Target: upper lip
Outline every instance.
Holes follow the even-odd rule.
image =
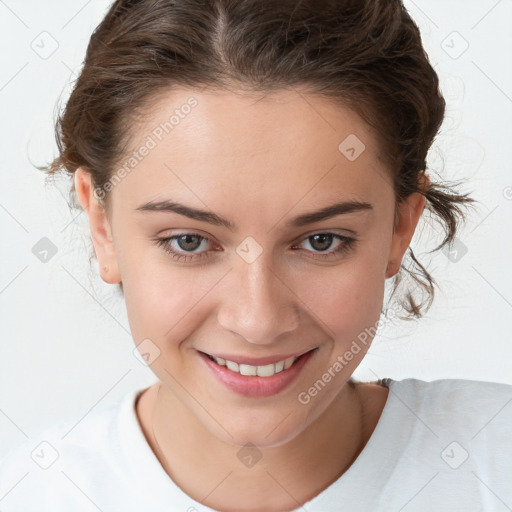
[[[298,357],[317,348],[317,347],[312,348],[314,349],[309,349],[302,352],[294,353],[273,355],[264,357],[257,358],[249,356],[241,355],[222,354],[216,353],[215,354],[211,353],[203,352],[204,353],[211,356],[216,357],[235,362],[239,364],[247,364],[253,366],[262,366],[279,362],[279,361],[283,361],[293,356]]]

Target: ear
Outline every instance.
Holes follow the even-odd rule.
[[[121,282],[121,277],[119,271],[112,235],[111,226],[104,208],[99,202],[94,193],[94,186],[91,175],[84,168],[80,167],[75,172],[74,176],[75,188],[79,201],[89,218],[90,228],[95,252],[98,262],[101,276],[104,281],[110,284],[116,284]]]
[[[405,253],[409,246],[426,203],[426,197],[422,194],[417,192],[411,194],[398,204],[398,211],[396,216],[389,257],[385,275],[386,279],[392,277],[399,271],[401,263]],[[428,177],[424,174],[424,191],[428,183]]]

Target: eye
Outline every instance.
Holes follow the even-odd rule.
[[[181,233],[171,237],[159,238],[154,239],[157,246],[161,247],[168,253],[172,255],[174,260],[183,261],[198,260],[212,256],[211,251],[204,250],[211,240],[196,233]],[[326,232],[310,235],[303,240],[300,244],[308,243],[313,247],[313,251],[307,250],[305,251],[316,253],[315,259],[322,259],[334,257],[346,252],[352,249],[357,239],[333,233]],[[332,245],[334,240],[339,242],[335,249],[327,252]]]
[[[355,246],[356,239],[334,233],[327,232],[325,233],[316,233],[305,238],[301,244],[308,243],[314,250],[313,252],[318,255],[312,257],[318,259],[323,259],[335,257],[351,250]],[[334,240],[338,241],[338,244],[334,250],[326,252],[332,245]],[[317,254],[317,251],[324,254]]]
[[[196,251],[203,245],[204,246],[203,242],[209,242],[209,239],[196,233],[181,233],[172,237],[160,238],[155,239],[157,246],[161,246],[166,252],[172,255],[174,260],[182,260],[189,261],[194,259],[196,260],[210,256],[209,252],[202,252]]]

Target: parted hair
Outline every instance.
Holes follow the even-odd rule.
[[[80,165],[90,173],[95,187],[102,189],[127,151],[132,133],[158,96],[176,87],[205,88],[265,93],[298,87],[311,93],[322,95],[351,109],[376,131],[387,175],[395,190],[397,205],[412,193],[419,192],[426,196],[426,208],[443,229],[443,236],[431,251],[436,251],[453,241],[471,198],[455,190],[457,184],[430,180],[422,187],[422,176],[427,170],[427,154],[442,123],[445,111],[445,101],[440,91],[439,80],[422,45],[420,30],[399,0],[116,0],[92,34],[81,70],[66,104],[55,120],[55,133],[59,154],[52,162],[38,168],[50,175],[63,171],[72,175]],[[391,296],[402,306],[405,319],[422,317],[432,303],[436,282],[410,247],[393,282]],[[100,201],[108,213],[111,206],[108,192]],[[76,192],[71,179],[71,203],[76,205]]]

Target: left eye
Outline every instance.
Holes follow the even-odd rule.
[[[157,246],[161,246],[168,253],[172,255],[175,260],[184,260],[189,261],[193,259],[198,259],[212,256],[210,251],[200,252],[201,245],[211,240],[196,233],[182,233],[169,237],[155,239]],[[332,257],[346,251],[350,250],[355,243],[356,239],[333,233],[325,232],[327,233],[317,233],[304,238],[301,244],[308,242],[313,248],[315,252],[326,252],[335,240],[340,241],[335,249],[330,251],[325,254],[319,254],[313,259],[320,259]],[[313,252],[308,250],[305,252]]]
[[[307,241],[315,250],[322,252],[328,249],[332,245],[333,239],[337,238],[335,239],[346,241],[346,237],[342,237],[341,235],[337,235],[332,233],[320,233],[311,235],[304,239],[303,243]],[[336,248],[333,252],[336,252]],[[313,243],[310,241],[312,239]],[[317,247],[315,248],[315,244]]]
[[[182,233],[171,237],[163,238],[157,238],[156,242],[158,246],[162,246],[164,250],[173,256],[173,259],[179,260],[183,259],[188,260],[199,257],[199,258],[204,257],[204,253],[200,253],[198,257],[187,254],[183,254],[180,250],[186,253],[194,253],[205,242],[210,240],[196,233]],[[178,251],[172,246],[172,242],[176,242],[178,246]]]

